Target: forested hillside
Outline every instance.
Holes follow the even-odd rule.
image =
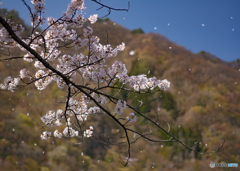
[[[42,124],[40,117],[50,110],[56,110],[65,106],[62,102],[65,90],[58,89],[56,84],[52,83],[45,91],[39,91],[33,85],[22,88],[14,93],[0,90],[0,170],[33,170],[50,171],[98,170],[117,170],[121,171],[134,170],[178,170],[191,171],[212,170],[209,166],[210,162],[239,163],[240,159],[240,72],[240,68],[237,62],[227,63],[204,51],[195,54],[178,45],[159,34],[145,34],[140,30],[131,31],[107,19],[102,19],[92,26],[93,34],[98,36],[103,44],[109,43],[114,47],[122,42],[126,44],[125,50],[118,54],[116,58],[112,58],[109,64],[115,60],[121,61],[126,64],[129,75],[145,74],[149,77],[154,76],[159,79],[168,79],[171,83],[170,90],[158,94],[139,96],[144,102],[160,95],[162,97],[150,105],[146,105],[140,110],[151,111],[152,118],[156,117],[153,110],[158,111],[159,122],[166,130],[170,125],[170,132],[187,144],[202,152],[211,151],[216,151],[225,138],[225,145],[220,151],[214,154],[204,155],[197,154],[190,151],[177,142],[153,143],[141,139],[132,145],[130,163],[124,168],[121,163],[117,153],[112,151],[115,147],[107,146],[91,137],[80,144],[76,138],[62,139],[51,138],[45,141],[40,139],[40,134],[49,128],[40,129]],[[36,70],[31,63],[19,59],[14,61],[0,61],[0,82],[2,83],[7,76],[18,76],[21,68],[28,68]],[[109,134],[118,134],[118,127],[104,117],[99,120],[93,120],[91,124],[95,127],[97,139],[100,135]],[[133,104],[138,103],[137,98],[119,92],[118,96]],[[7,13],[17,19],[20,23],[24,23],[15,10]],[[20,56],[24,54],[18,49],[11,49],[11,56]],[[163,132],[159,131],[156,136],[161,139],[168,138]],[[71,54],[79,53],[74,47],[66,50]],[[28,35],[32,28],[24,24],[26,28],[24,36]],[[0,15],[7,14],[6,9],[0,9]],[[141,120],[137,120],[134,126],[143,124]],[[6,52],[1,49],[0,60],[4,58],[1,54]],[[110,125],[116,129],[109,130]],[[114,95],[118,92],[110,92]]]

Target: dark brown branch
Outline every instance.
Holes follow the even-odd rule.
[[[108,10],[108,14],[100,18],[104,18],[111,14],[111,12],[112,10],[117,11],[127,11],[128,12],[130,8],[130,2],[128,2],[128,8],[126,9],[121,9],[115,8],[105,5],[102,3],[96,0],[90,0],[100,5],[102,6],[96,10],[99,10],[103,8],[107,8]]]
[[[13,60],[16,59],[23,59],[25,57],[10,57],[12,58],[8,58],[0,59],[0,62]],[[27,57],[30,58],[35,58],[33,57]]]

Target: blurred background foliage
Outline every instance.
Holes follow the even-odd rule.
[[[29,171],[34,170],[45,171],[104,170],[135,171],[142,170],[183,170],[188,171],[211,170],[209,166],[210,161],[232,163],[240,161],[240,114],[240,78],[238,61],[227,63],[204,51],[194,54],[183,47],[172,42],[162,35],[150,33],[146,34],[140,29],[128,30],[108,19],[98,19],[96,24],[92,26],[95,35],[99,37],[102,44],[110,43],[114,47],[122,42],[126,42],[126,49],[115,58],[110,59],[107,64],[111,65],[115,59],[125,63],[130,75],[145,74],[149,77],[155,76],[161,79],[167,79],[172,83],[169,91],[161,91],[155,94],[135,95],[126,92],[108,91],[111,95],[116,95],[134,106],[138,105],[154,98],[160,97],[152,103],[142,106],[140,110],[153,119],[157,119],[161,126],[168,130],[170,125],[170,132],[188,145],[202,152],[216,150],[225,137],[226,143],[223,149],[216,154],[202,155],[191,152],[178,143],[169,142],[165,143],[153,143],[141,139],[132,145],[130,163],[124,168],[119,157],[113,150],[120,150],[124,147],[114,146],[107,146],[92,138],[86,139],[82,142],[76,138],[65,138],[61,139],[51,138],[45,141],[40,139],[40,133],[46,130],[54,132],[54,128],[47,128],[39,129],[42,123],[40,117],[50,110],[64,109],[64,104],[60,103],[64,98],[66,90],[59,90],[53,82],[45,91],[39,91],[32,85],[15,92],[0,91],[0,170],[25,170]],[[91,124],[94,128],[94,136],[101,141],[99,136],[122,135],[121,129],[105,115],[101,115],[89,119],[82,127],[86,128]],[[21,68],[28,68],[32,74],[37,70],[29,62],[16,60],[17,61],[0,62],[1,83],[8,76],[17,77]],[[31,30],[18,15],[17,11],[12,10],[0,9],[1,16],[12,17],[15,22],[23,24],[26,29],[22,36],[28,36]],[[138,117],[137,122],[131,125],[140,132],[148,123]],[[159,130],[153,135],[157,139],[170,139],[165,133]],[[11,49],[11,56],[24,55],[19,49]],[[79,52],[72,48],[64,49],[64,53],[74,54]],[[111,105],[107,108],[112,112],[115,106]],[[129,51],[136,52],[130,55]],[[130,133],[131,138],[136,136]],[[2,49],[0,53],[6,53]],[[124,112],[129,113],[130,109]],[[229,171],[235,168],[228,168]]]

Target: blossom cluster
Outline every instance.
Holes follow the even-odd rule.
[[[37,27],[39,25],[43,25],[45,19],[46,21],[46,19],[44,16],[43,18],[41,14],[45,12],[42,10],[45,10],[45,0],[32,0],[31,2],[33,5],[34,12],[33,12],[31,16],[30,14],[31,24],[35,27]]]
[[[71,127],[66,127],[63,132],[64,136],[67,137],[73,137],[78,136],[78,131],[76,131]]]
[[[25,68],[21,70],[20,71],[20,78],[22,79],[26,77],[28,77],[28,76],[30,72],[31,71],[26,70],[26,68]]]
[[[34,11],[30,17],[33,25],[33,33],[28,39],[22,39],[20,34],[24,31],[23,25],[14,24],[10,19],[6,20],[18,37],[24,42],[29,45],[31,49],[38,53],[45,62],[43,63],[29,52],[25,53],[23,60],[34,63],[36,70],[32,75],[26,68],[21,69],[18,78],[7,77],[2,85],[0,84],[1,89],[13,91],[18,88],[20,80],[25,84],[27,79],[33,82],[38,90],[44,90],[50,83],[55,81],[57,85],[60,89],[64,88],[67,84],[59,74],[55,71],[50,69],[45,63],[52,64],[52,67],[63,75],[72,82],[82,80],[88,84],[102,86],[115,86],[119,82],[131,90],[143,93],[150,90],[159,89],[167,90],[170,86],[170,82],[166,80],[159,80],[154,77],[148,79],[146,75],[129,76],[125,64],[116,60],[110,68],[106,64],[107,59],[116,57],[119,51],[125,50],[125,45],[123,42],[115,48],[109,44],[105,45],[101,44],[99,38],[93,35],[93,29],[89,26],[83,24],[88,21],[93,25],[97,20],[98,15],[91,15],[88,20],[84,18],[83,12],[86,8],[83,0],[71,0],[66,12],[64,12],[62,17],[58,19],[51,17],[47,18],[43,17],[45,6],[45,0],[32,0],[33,7]],[[72,96],[68,98],[65,111],[59,109],[55,112],[49,110],[41,119],[45,126],[52,127],[56,127],[61,126],[63,122],[66,122],[66,128],[62,131],[54,130],[53,136],[58,138],[65,137],[72,137],[79,136],[79,132],[74,130],[75,122],[79,124],[87,120],[90,115],[97,114],[101,112],[99,105],[105,105],[111,102],[107,96],[102,95],[89,91],[89,95],[83,94],[80,100]],[[18,47],[25,52],[23,47],[19,45],[12,39],[7,30],[4,27],[0,29],[0,48],[9,48]],[[127,105],[126,101],[118,100],[114,111],[118,116],[122,114]],[[79,53],[74,55],[66,54],[59,49],[63,44],[76,49]],[[88,138],[92,136],[93,128],[91,125],[88,130],[86,129],[83,136]],[[41,33],[35,31],[37,27],[46,23],[48,28]],[[41,135],[41,139],[49,139],[53,133],[45,131]],[[130,113],[126,119],[130,122],[136,121],[136,114]],[[81,53],[84,48],[89,50],[88,56]],[[95,100],[97,107],[90,104]],[[74,89],[75,87],[68,83],[68,86]],[[77,35],[77,29],[82,33]]]
[[[88,138],[92,136],[93,130],[92,132],[93,128],[91,125],[88,130],[87,128],[86,132],[85,130],[84,133],[84,137],[87,137]]]
[[[131,87],[136,91],[140,91],[148,89],[152,90],[157,87],[160,89],[167,90],[170,86],[170,81],[169,83],[166,79],[162,80],[158,80],[154,77],[150,78],[147,78],[146,75],[142,74],[144,75],[133,76],[129,77],[128,81],[130,86]]]
[[[52,111],[48,111],[43,117],[41,117],[42,122],[46,123],[44,124],[47,125],[49,127],[54,127],[62,125],[62,123],[61,119],[63,119],[63,111],[60,109],[58,109],[56,113]]]
[[[65,114],[63,111],[64,110],[58,109],[57,112],[49,111],[42,117],[41,118],[42,122],[47,126],[50,127],[54,127],[61,126],[63,121],[67,119],[66,125],[68,126],[64,129],[63,134],[61,133],[57,130],[55,130],[54,135],[56,137],[60,138],[64,135],[65,136],[69,136],[71,137],[78,136],[78,132],[74,130],[74,129],[70,127],[72,125],[71,116],[76,115],[77,120],[81,123],[81,122],[86,121],[88,116],[92,114],[98,113],[100,112],[100,108],[96,106],[88,108],[87,103],[87,102],[81,100],[81,101],[74,100],[73,98],[70,98],[68,104],[69,107]],[[92,133],[93,127],[90,127],[90,130],[86,130],[86,137],[90,137],[90,136]],[[103,102],[101,103],[105,103],[106,99],[104,97],[100,96],[101,97],[97,99],[101,99]],[[46,134],[44,132],[41,136],[41,138],[43,134],[44,135]],[[46,139],[48,138],[43,138]]]
[[[120,115],[124,112],[123,111],[126,107],[126,101],[122,101],[120,99],[116,105],[115,110],[116,114]]]
[[[50,138],[51,134],[51,132],[44,131],[41,135],[42,136],[40,136],[42,140],[46,140],[46,139]]]
[[[14,90],[17,86],[19,84],[19,80],[21,79],[17,78],[11,78],[11,76],[10,76],[6,78],[4,82],[4,84],[0,84],[0,88],[4,90],[8,89],[9,91],[14,92]]]
[[[12,38],[9,34],[7,30],[3,27],[1,28],[0,29],[0,49],[6,48],[10,48],[17,47],[18,45]],[[21,33],[25,30],[23,26],[20,24],[16,24],[10,19],[5,18],[7,19],[5,19],[7,22],[11,27],[14,33],[20,38],[21,38]]]

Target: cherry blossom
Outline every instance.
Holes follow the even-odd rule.
[[[88,130],[87,128],[86,132],[85,130],[84,133],[84,137],[87,137],[88,138],[92,136],[93,130],[92,132],[93,128],[91,125]]]
[[[51,132],[44,131],[41,135],[42,136],[40,136],[42,140],[45,140],[50,138],[51,134]]]
[[[20,71],[20,77],[21,79],[27,77],[29,73],[30,72],[26,70],[26,68],[25,68],[21,70]]]
[[[120,51],[123,51],[125,48],[125,43],[122,42],[122,44],[118,46],[117,45],[117,49]]]
[[[54,137],[61,138],[62,137],[62,133],[61,133],[57,130],[55,130],[54,133]]]
[[[123,102],[120,100],[119,100],[115,108],[115,110],[116,114],[120,115],[124,112],[123,111],[126,107],[126,101],[123,101]]]
[[[169,89],[170,87],[170,82],[169,82],[165,79],[161,81],[158,85],[159,88],[165,90]]]
[[[78,131],[76,131],[73,129],[71,128],[73,127],[66,127],[63,132],[64,136],[69,137],[73,137],[78,136]]]
[[[130,113],[128,117],[126,118],[130,121],[128,122],[135,122],[136,120],[136,115],[134,113]]]
[[[94,24],[97,20],[98,15],[96,14],[94,15],[89,15],[91,16],[87,19],[92,23],[90,24]]]
[[[19,80],[19,78],[14,78],[14,79],[10,76],[6,78],[4,82],[4,84],[0,84],[0,88],[4,90],[8,89],[9,91],[14,92],[15,89],[19,83],[20,78]]]

